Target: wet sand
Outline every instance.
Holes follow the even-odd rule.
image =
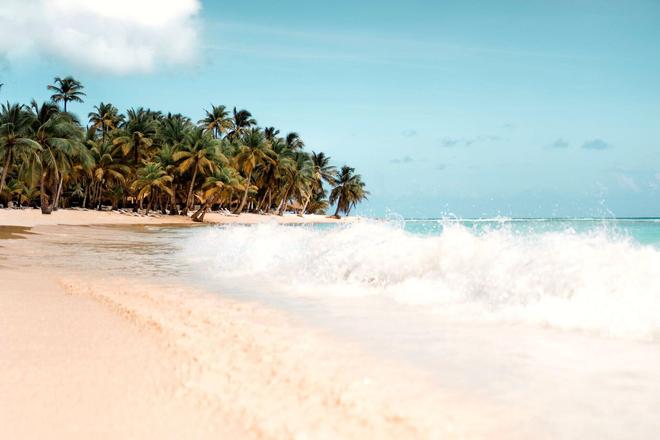
[[[471,438],[508,438],[515,417],[495,424],[489,406],[434,389],[425,375],[404,365],[378,360],[353,345],[306,325],[285,314],[256,303],[236,301],[209,294],[186,285],[160,284],[118,272],[77,270],[70,256],[53,253],[48,240],[87,239],[80,231],[64,226],[35,226],[26,240],[6,240],[1,247],[0,297],[0,438]],[[122,240],[122,229],[103,227],[104,241]]]
[[[26,235],[30,234],[30,227],[16,226],[8,226],[0,225],[0,240],[9,239],[21,239],[26,238]]]

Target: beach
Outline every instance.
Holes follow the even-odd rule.
[[[0,211],[5,226],[0,227],[0,383],[0,437],[5,438],[401,438],[584,439],[652,438],[659,431],[660,377],[658,275],[660,224],[654,220],[541,220],[407,221],[402,223],[365,219],[346,221],[340,225],[282,224],[267,216],[231,217],[234,225],[193,224],[184,218],[143,217],[107,212],[61,211],[45,217],[37,212]]]
[[[0,242],[0,316],[0,438],[252,438],[471,438],[483,429],[495,433],[498,428],[460,422],[459,413],[473,415],[485,410],[464,399],[428,392],[427,377],[396,363],[382,363],[356,347],[261,304],[222,298],[185,285],[157,283],[109,270],[89,271],[90,261],[83,271],[72,256],[54,253],[55,241],[69,236],[81,246],[101,236],[104,243],[121,238],[128,224],[172,223],[171,217],[145,218],[93,212],[59,211],[51,216],[32,215],[32,211],[0,211],[1,223],[33,227],[28,229],[5,228],[5,240]],[[120,224],[124,226],[96,228],[92,224]]]
[[[56,211],[49,215],[43,215],[39,209],[0,209],[0,226],[30,227],[48,225],[133,225],[194,224],[189,217],[177,215],[165,215],[153,212],[149,215],[139,214],[129,211],[104,211],[81,209],[65,209]],[[302,216],[291,214],[279,215],[261,215],[249,213],[243,213],[239,215],[229,215],[211,212],[205,215],[205,223],[218,224],[254,224],[268,222],[272,222],[280,224],[325,224],[354,221],[354,217],[337,219],[322,215],[309,214]]]

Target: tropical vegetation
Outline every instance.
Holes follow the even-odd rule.
[[[261,128],[248,110],[215,105],[204,111],[205,116],[197,122],[181,114],[164,113],[141,107],[132,108],[123,113],[110,103],[100,102],[83,122],[69,110],[70,104],[83,102],[86,96],[83,85],[71,76],[56,79],[47,88],[53,92],[50,102],[23,104],[6,102],[0,106],[0,204],[39,207],[44,215],[63,207],[80,207],[92,209],[130,209],[147,213],[155,210],[163,214],[192,215],[192,220],[203,221],[205,213],[216,208],[239,214],[245,212],[282,214],[288,211],[300,214],[323,213],[336,203],[334,215],[347,214],[369,194],[361,177],[352,167],[343,166],[338,170],[324,152],[308,152],[301,137],[295,131],[280,137],[280,131],[273,127]]]

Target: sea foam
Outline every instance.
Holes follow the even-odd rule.
[[[477,231],[455,221],[444,223],[440,234],[420,235],[407,232],[400,223],[365,221],[329,228],[299,227],[270,224],[205,228],[195,232],[184,245],[183,255],[195,268],[199,276],[223,286],[223,280],[242,280],[267,294],[319,296],[380,296],[448,320],[483,322],[529,323],[564,329],[588,331],[602,335],[653,341],[660,340],[660,250],[652,246],[639,244],[629,237],[603,229],[579,233],[570,228],[559,231],[520,233],[505,227]]]

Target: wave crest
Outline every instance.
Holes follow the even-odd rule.
[[[463,320],[521,322],[548,325],[561,328],[593,331],[602,334],[648,340],[660,339],[660,252],[657,248],[638,244],[626,236],[614,234],[604,229],[580,234],[569,228],[559,232],[517,233],[506,227],[477,232],[457,222],[444,223],[441,234],[423,236],[406,232],[400,224],[370,221],[325,229],[268,224],[252,226],[219,227],[200,230],[186,243],[185,254],[203,276],[217,280],[235,278],[257,281],[260,288],[293,294],[318,295],[380,295],[408,305],[422,306],[447,319]]]

